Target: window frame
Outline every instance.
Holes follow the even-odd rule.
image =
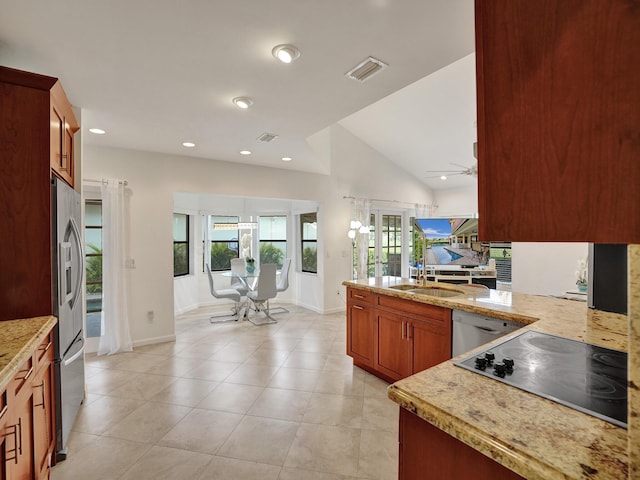
[[[300,261],[301,273],[317,274],[318,272],[317,254],[318,250],[317,212],[301,213],[299,218],[300,234]],[[305,257],[305,246],[309,244],[315,245],[315,258],[313,262],[313,269],[310,269],[308,262]],[[315,238],[309,238],[305,236],[305,224],[316,224],[316,231]]]
[[[191,219],[189,214],[178,212],[173,212],[173,218],[175,223],[176,216],[184,217],[186,219],[185,226],[185,234],[186,240],[176,240],[174,231],[173,245],[174,257],[174,265],[173,274],[174,278],[188,276],[191,272],[190,249],[190,229]],[[176,256],[175,254],[177,245],[184,245],[186,254],[186,272],[176,273]]]
[[[277,244],[284,243],[284,254],[282,259],[277,264],[277,268],[280,269],[282,268],[284,261],[287,257],[288,239],[287,240],[288,224],[288,217],[284,214],[279,215],[268,215],[260,216],[258,220],[258,224],[260,225],[263,219],[276,218],[283,218],[285,222],[285,227],[284,238],[262,238],[262,230],[258,228],[258,247],[260,262],[260,264],[264,263],[264,258],[262,246],[270,244],[277,243]]]
[[[241,250],[240,229],[232,230],[236,232],[235,236],[236,240],[215,240],[211,238],[211,232],[214,228],[215,223],[236,223],[240,222],[240,217],[236,215],[205,214],[205,227],[203,230],[203,261],[202,270],[205,271],[204,263],[208,263],[212,272],[222,272],[230,270],[230,264],[221,268],[214,268],[211,255],[213,245],[222,244],[228,245],[230,243],[236,243],[236,249],[229,249],[236,252],[236,256],[231,258],[241,258]]]

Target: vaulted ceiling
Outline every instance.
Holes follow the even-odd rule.
[[[451,177],[447,184],[425,172],[459,168],[450,164],[473,165],[472,144],[475,139],[475,109],[473,0],[184,0],[91,1],[83,0],[0,0],[0,64],[60,78],[71,102],[82,109],[85,143],[214,159],[311,172],[325,172],[325,167],[318,161],[307,139],[337,122],[399,166],[411,172],[434,189],[474,183],[473,177]],[[345,73],[371,55],[389,66],[362,83],[346,77]],[[292,64],[282,64],[272,56],[272,48],[279,44],[294,44],[302,53]],[[249,96],[255,103],[247,110],[239,110],[230,100],[239,96]],[[264,132],[278,135],[271,143],[256,140]],[[101,136],[85,133],[93,126],[107,131]],[[183,141],[196,143],[194,148],[184,148]],[[250,150],[252,155],[240,155],[240,150]]]

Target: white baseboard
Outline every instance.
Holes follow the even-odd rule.
[[[158,344],[162,343],[171,342],[176,340],[175,334],[171,334],[173,335],[168,335],[160,337],[156,337],[139,340],[133,342],[133,348],[148,345]]]

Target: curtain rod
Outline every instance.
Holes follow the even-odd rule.
[[[396,200],[372,199],[374,198],[360,198],[352,196],[343,196],[343,199],[362,200],[374,202],[383,202],[400,204],[409,205],[413,207],[419,206],[429,208],[436,208],[439,206],[436,204],[424,204],[407,202]]]
[[[89,182],[105,184],[107,183],[107,179],[103,179],[99,180],[95,179],[83,179],[83,182]],[[126,180],[118,180],[119,184],[126,186],[128,185],[128,181]]]

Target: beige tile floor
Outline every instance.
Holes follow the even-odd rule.
[[[52,480],[83,479],[107,479],[342,480],[355,479],[392,480],[397,478],[398,431],[398,408],[386,395],[386,383],[352,365],[351,359],[345,355],[345,314],[320,315],[298,307],[289,307],[290,313],[278,314],[278,324],[255,326],[247,321],[211,325],[208,320],[210,309],[200,309],[176,318],[176,342],[136,348],[133,352],[104,357],[88,356],[86,366],[88,396],[70,436],[68,459],[53,468]]]

